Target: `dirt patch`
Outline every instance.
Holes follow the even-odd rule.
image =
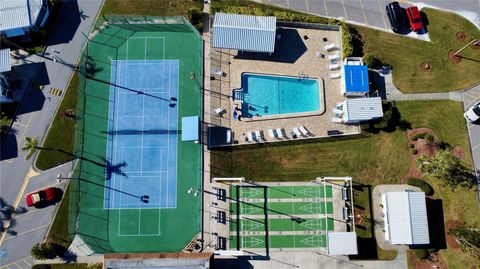
[[[432,66],[430,64],[426,63],[422,63],[420,66],[421,71],[424,72],[430,72],[432,68]]]
[[[474,49],[480,49],[480,40],[476,41],[478,42],[472,42],[474,43],[470,44],[470,47]]]
[[[455,49],[451,49],[448,54],[448,58],[450,59],[451,63],[456,64],[460,63],[462,60],[462,58],[458,56],[457,56],[453,54],[457,51]]]
[[[445,224],[446,239],[448,246],[449,246],[454,249],[459,249],[460,247],[460,246],[457,241],[456,241],[454,236],[449,234],[450,230],[454,228],[460,227],[464,225],[461,221],[455,220],[448,220]]]
[[[465,151],[462,147],[458,146],[455,146],[452,150],[452,152],[455,156],[461,160],[465,160],[465,155],[466,157]]]
[[[364,218],[365,214],[366,214],[364,209],[356,208],[354,210],[354,217],[355,225],[358,225],[363,223]]]
[[[431,256],[426,260],[421,260],[416,257],[414,252],[412,251],[408,251],[408,257],[407,257],[414,269],[427,269],[435,268],[448,269],[447,265],[444,262],[440,255],[436,254],[431,254]]]
[[[456,33],[456,38],[460,41],[465,42],[467,37],[466,33],[462,31],[460,31]]]
[[[439,151],[439,147],[437,143],[434,142],[437,141],[433,130],[426,128],[418,128],[411,130],[407,131],[407,135],[408,143],[414,146],[412,149],[417,151],[417,154],[411,154],[411,163],[409,171],[401,178],[401,183],[405,184],[408,178],[413,177],[419,178],[422,176],[422,172],[418,170],[416,166],[416,162],[418,157],[422,156],[433,156]],[[428,134],[433,135],[435,139],[433,143],[428,143],[423,139],[419,139],[415,141],[411,138],[418,134]]]

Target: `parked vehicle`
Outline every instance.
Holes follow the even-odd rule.
[[[423,29],[423,24],[421,16],[419,11],[417,7],[415,6],[411,6],[407,8],[406,7],[406,12],[412,31],[418,32],[419,31]]]
[[[389,19],[393,32],[398,33],[402,33],[406,31],[407,29],[406,18],[405,9],[404,9],[400,6],[398,2],[392,2],[387,5],[386,8],[387,15]]]
[[[58,188],[50,187],[42,190],[38,190],[34,192],[30,193],[25,196],[26,203],[28,207],[45,205],[52,202],[53,202],[59,198],[59,191],[56,189]]]
[[[480,118],[480,101],[479,101],[468,109],[464,114],[465,119],[469,122],[473,122],[471,123],[478,121]]]

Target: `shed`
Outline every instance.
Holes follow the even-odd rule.
[[[327,236],[328,240],[328,255],[354,255],[358,254],[357,241],[357,237],[355,232],[329,232]]]
[[[258,16],[220,13],[216,13],[214,20],[213,29],[212,48],[231,49],[242,51],[274,53],[276,34],[276,17],[271,16],[267,17],[263,16]]]
[[[1,49],[0,52],[0,73],[5,72],[11,71],[11,64],[10,49],[8,48],[6,49]]]
[[[406,191],[404,192],[389,192],[385,194],[382,194],[382,203],[384,204],[385,228],[385,239],[390,241],[393,244],[420,245],[430,244],[426,206],[425,193],[421,192]]]
[[[24,35],[28,31],[36,27],[43,27],[45,24],[49,14],[49,10],[46,0],[0,0],[0,34],[3,34],[7,37],[12,37]]]
[[[343,113],[342,117],[344,123],[357,123],[362,121],[366,121],[383,117],[382,101],[380,97],[373,97],[371,98],[347,98],[343,103],[342,107]]]

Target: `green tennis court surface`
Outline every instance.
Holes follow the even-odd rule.
[[[197,31],[181,17],[148,18],[143,25],[140,18],[131,19],[124,17],[103,26],[88,41],[80,62],[81,78],[77,109],[78,118],[75,140],[75,155],[80,156],[76,175],[78,179],[71,182],[70,225],[71,234],[80,236],[96,253],[119,252],[179,252],[200,232],[200,197],[186,193],[189,188],[199,188],[201,177],[201,146],[191,141],[181,141],[181,117],[201,115],[201,105],[200,84],[190,76],[202,78],[202,41]]]
[[[230,203],[230,249],[257,248],[321,248],[326,247],[326,235],[328,231],[334,230],[333,209],[332,197],[333,193],[332,187],[319,184],[307,183],[303,185],[284,183],[280,185],[234,186],[230,188],[230,195],[232,199]]]

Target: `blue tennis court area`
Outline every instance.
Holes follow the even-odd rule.
[[[177,103],[178,99],[179,60],[118,60],[112,62],[109,117],[105,201],[104,207],[121,209],[134,208],[176,208],[177,168],[178,112]]]

